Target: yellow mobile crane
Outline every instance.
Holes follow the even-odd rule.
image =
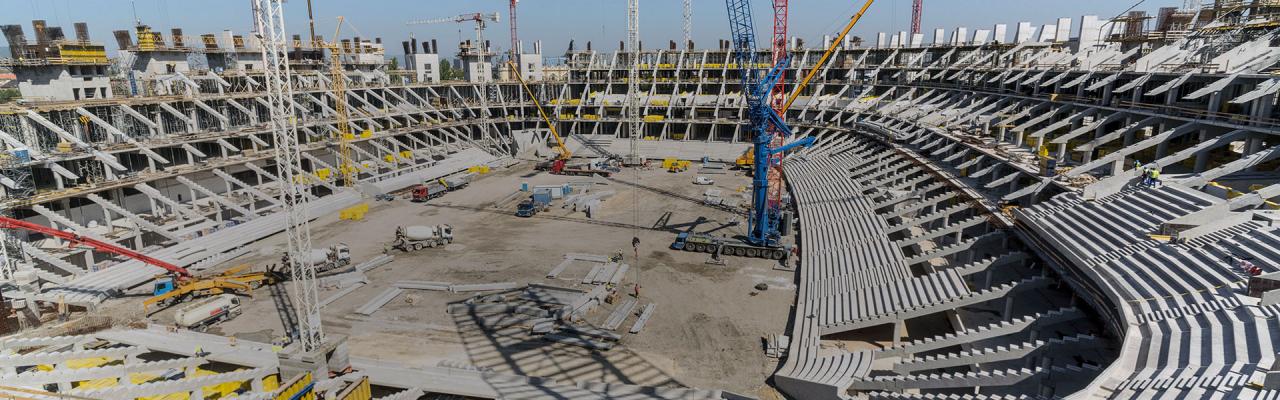
[[[547,125],[551,133],[557,144],[557,150],[559,154],[556,161],[561,161],[570,159],[572,154],[566,147],[562,138],[557,131],[555,123],[551,121],[548,115],[544,110],[536,95],[522,78],[518,70],[518,66],[509,60],[507,63],[510,70],[520,83],[536,107],[541,117]]]

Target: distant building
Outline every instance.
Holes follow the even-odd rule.
[[[50,27],[42,20],[36,20],[32,22],[35,38],[35,43],[28,42],[21,25],[7,25],[0,27],[9,44],[11,58],[0,60],[0,65],[13,71],[14,78],[23,98],[30,100],[59,101],[108,98],[113,97],[108,70],[110,65],[104,46],[90,42],[87,25],[83,22],[75,23],[75,39],[66,38],[61,27]]]

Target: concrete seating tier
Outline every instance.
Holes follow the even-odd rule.
[[[1018,215],[1058,251],[1065,255],[1117,305],[1125,342],[1117,361],[1090,387],[1094,394],[1111,398],[1274,398],[1277,394],[1248,385],[1261,379],[1258,374],[1269,369],[1279,348],[1280,322],[1265,308],[1258,307],[1259,299],[1243,296],[1247,275],[1227,257],[1247,259],[1267,272],[1276,271],[1280,261],[1280,237],[1275,229],[1253,221],[1230,225],[1180,244],[1158,241],[1146,236],[1163,223],[1225,201],[1191,188],[1171,184],[1158,188],[1130,189],[1088,202],[1073,194],[1064,194]]]

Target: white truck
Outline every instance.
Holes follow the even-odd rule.
[[[325,272],[344,267],[350,264],[351,260],[351,253],[349,248],[346,244],[340,243],[326,248],[316,249],[312,249],[308,257],[304,260],[314,266],[317,273]],[[286,266],[290,265],[290,261],[288,254],[284,254],[282,262]]]
[[[174,320],[177,325],[188,329],[203,330],[214,323],[231,319],[237,316],[242,312],[239,298],[231,294],[224,294],[217,296],[211,297],[183,307],[174,314]]]
[[[447,245],[453,241],[453,234],[451,225],[443,224],[434,226],[417,226],[397,227],[395,240],[393,246],[407,252],[420,250],[425,247],[434,247]]]

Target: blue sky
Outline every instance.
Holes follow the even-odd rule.
[[[180,27],[189,35],[220,32],[225,28],[244,34],[252,28],[248,0],[0,0],[0,24],[21,24],[29,35],[31,19],[44,19],[72,34],[71,22],[88,21],[94,40],[115,47],[111,31],[132,26],[134,4],[139,19],[166,34],[171,27]],[[491,24],[485,35],[503,50],[509,46],[506,0],[313,0],[318,35],[332,36],[336,16],[343,14],[352,25],[343,28],[343,36],[349,38],[357,33],[349,27],[353,26],[363,38],[382,37],[391,56],[403,53],[399,43],[413,33],[420,39],[436,38],[445,57],[452,57],[460,34],[464,39],[474,37],[473,25],[453,23],[407,27],[403,24],[410,19],[449,17],[470,12],[501,13],[502,23]],[[527,49],[533,39],[542,39],[545,53],[556,56],[564,52],[570,39],[576,39],[580,49],[588,39],[599,49],[616,49],[618,41],[625,39],[626,0],[521,0],[518,13],[521,37]],[[1010,24],[1010,35],[1018,21],[1028,21],[1037,26],[1053,22],[1059,17],[1077,18],[1083,15],[1113,16],[1135,4],[1137,0],[926,0],[923,24],[928,41],[935,27],[969,26],[969,32],[999,23]],[[790,32],[814,44],[825,33],[835,34],[861,4],[861,0],[792,0]],[[681,0],[644,0],[640,2],[641,34],[646,48],[663,47],[681,37]],[[912,0],[879,0],[853,31],[873,43],[876,31],[895,32],[909,29]],[[714,47],[717,40],[727,36],[726,14],[723,0],[693,0],[694,25],[693,38],[699,48]],[[306,0],[289,0],[286,6],[289,32],[307,35]],[[769,0],[753,0],[759,35],[768,34],[770,13]],[[1153,13],[1158,7],[1181,5],[1181,0],[1147,0],[1138,7]]]

